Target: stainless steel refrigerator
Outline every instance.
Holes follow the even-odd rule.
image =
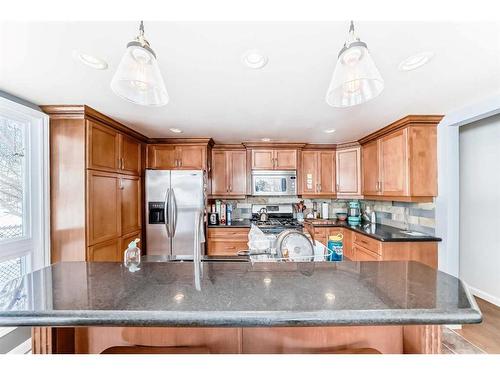
[[[204,172],[199,170],[146,170],[146,223],[147,255],[173,256],[180,258],[192,259],[197,245],[195,240],[204,241],[204,225],[202,219],[200,223],[200,215],[203,211],[206,199],[205,180]]]

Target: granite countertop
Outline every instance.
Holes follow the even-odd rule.
[[[441,241],[441,238],[413,231],[407,231],[391,226],[380,224],[363,223],[359,225],[350,225],[347,221],[343,221],[332,219],[306,219],[306,223],[312,224],[315,227],[339,227],[351,229],[351,230],[383,242],[437,242]],[[408,233],[417,233],[417,235],[413,235]]]
[[[368,236],[380,241],[387,242],[437,242],[441,241],[441,238],[413,231],[405,231],[399,228],[381,224],[375,224],[365,223],[358,225],[351,225],[346,221],[342,221],[334,219],[306,219],[305,223],[309,223],[316,227],[341,227],[350,229],[354,231]],[[208,225],[209,228],[250,228],[252,222],[248,219],[244,219],[242,220],[234,221],[229,225]],[[420,233],[417,235],[412,235],[408,233]]]
[[[0,326],[191,326],[195,327],[232,326],[318,326],[436,324],[464,324],[482,322],[481,314],[474,300],[460,280],[419,263],[410,261],[388,261],[384,262],[295,262],[272,263],[204,262],[197,268],[194,262],[143,262],[139,271],[132,273],[120,263],[75,262],[57,263],[0,286]]]

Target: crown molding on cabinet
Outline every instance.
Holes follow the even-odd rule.
[[[338,146],[335,144],[307,144],[302,148],[305,150],[324,150],[335,151]]]
[[[403,128],[409,125],[425,125],[434,126],[438,124],[444,116],[440,115],[408,115],[368,135],[358,140],[359,144],[363,145],[364,144],[381,137],[389,133]]]
[[[246,149],[244,145],[242,144],[215,144],[213,147],[214,150],[244,150]]]
[[[244,142],[242,143],[245,148],[268,148],[266,149],[273,148],[271,149],[280,148],[299,148],[297,149],[303,148],[308,144],[304,143],[300,143],[280,142]]]
[[[206,137],[185,137],[183,138],[148,138],[147,143],[150,144],[184,144],[203,145],[207,145],[213,147],[215,143],[212,138]]]
[[[130,136],[131,136],[142,142],[147,142],[148,138],[142,134],[124,125],[101,113],[86,105],[43,105],[39,107],[43,110],[42,111],[49,115],[51,119],[82,119],[87,118],[91,120],[94,119]]]
[[[336,149],[339,150],[347,149],[355,147],[359,147],[360,145],[361,144],[357,141],[352,142],[344,143],[336,145]]]

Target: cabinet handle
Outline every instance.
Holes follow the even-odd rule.
[[[122,190],[124,189],[124,187],[123,183],[122,178],[119,178],[119,189]]]
[[[229,192],[232,192],[232,187],[233,186],[229,185]]]
[[[319,192],[321,192],[322,187],[321,184],[318,184],[319,188]]]
[[[336,190],[338,193],[339,189],[339,184],[336,184]]]

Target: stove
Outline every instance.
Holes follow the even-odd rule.
[[[252,205],[252,223],[256,225],[265,233],[277,234],[287,229],[293,229],[302,231],[303,225],[293,218],[293,210],[292,205],[280,204],[282,205]],[[264,222],[258,220],[259,215],[258,214],[261,208],[266,208],[269,216],[269,220]]]

